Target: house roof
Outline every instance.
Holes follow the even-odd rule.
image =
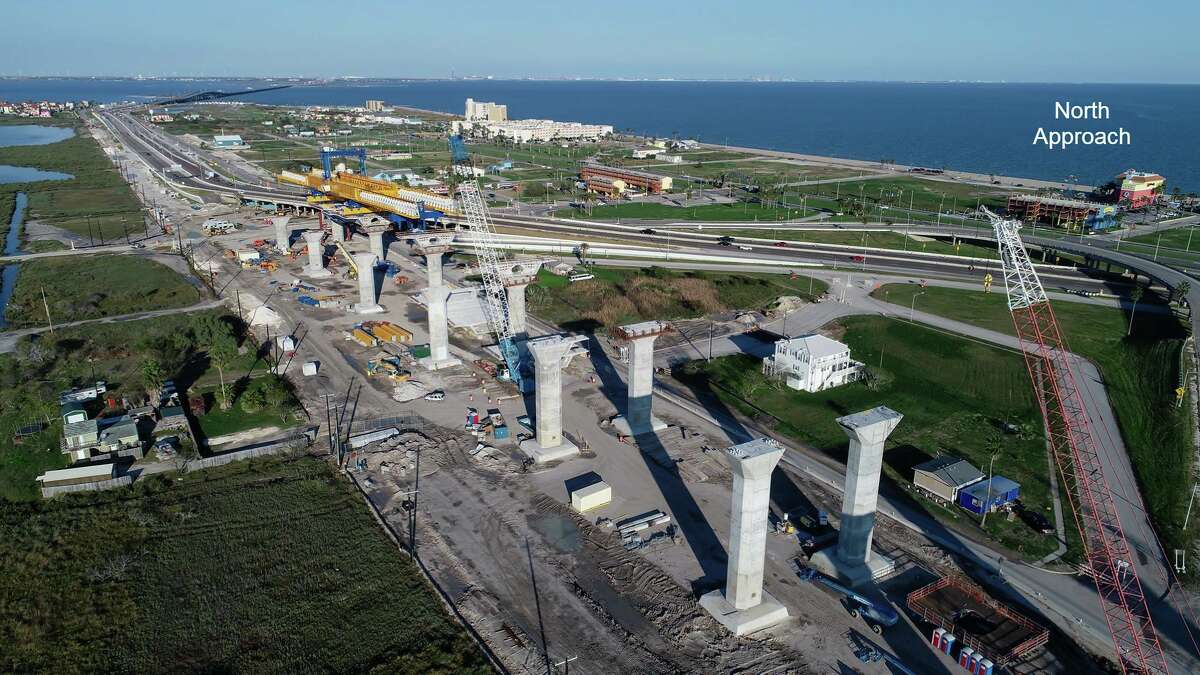
[[[76,401],[69,401],[60,405],[60,411],[62,416],[65,416],[70,413],[77,412],[84,412],[86,415],[86,409],[82,402]]]
[[[114,471],[114,463],[87,465],[56,470],[50,470],[34,480],[45,482],[52,482],[66,480],[75,480],[83,478],[94,478],[98,479],[111,478]]]
[[[997,475],[988,480],[983,480],[961,491],[971,496],[981,499],[986,500],[989,493],[989,482],[990,484],[990,495],[994,497],[1019,489],[1019,484],[1005,477]]]
[[[92,434],[98,434],[98,421],[94,420],[84,420],[64,425],[63,436],[69,437]]]
[[[804,348],[812,358],[823,358],[837,355],[849,351],[849,346],[819,334],[800,336],[787,340],[790,348]]]
[[[980,480],[984,477],[983,473],[964,459],[948,456],[941,456],[915,466],[913,470],[929,473],[945,484],[956,488],[960,488]]]

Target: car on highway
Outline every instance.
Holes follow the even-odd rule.
[[[738,246],[739,250],[748,251],[752,251],[753,247],[745,245],[740,245]]]
[[[733,237],[726,235],[719,237],[718,241],[723,242],[730,242],[734,241]]]
[[[641,230],[641,234],[648,235],[652,235],[656,234],[655,230],[654,230],[650,228],[646,228]]]
[[[134,243],[130,245],[130,248],[135,249],[141,249],[145,248],[145,245],[141,243]]]
[[[728,247],[732,246],[734,244],[730,241],[717,241],[718,245]]]
[[[862,255],[850,255],[850,261],[855,262],[866,263],[866,258]]]
[[[788,246],[787,242],[782,241],[778,241],[773,244],[773,246],[778,247],[786,247]]]

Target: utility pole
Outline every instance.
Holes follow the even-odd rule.
[[[44,287],[40,287],[42,297],[45,311],[49,327],[51,333],[53,335],[54,329],[46,297],[44,290]]]

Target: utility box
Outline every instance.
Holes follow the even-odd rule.
[[[572,508],[581,513],[607,505],[612,501],[612,489],[607,483],[600,481],[572,491],[570,496]]]
[[[280,349],[285,352],[291,352],[296,350],[296,343],[295,338],[289,335],[286,335],[277,337],[277,344]]]
[[[317,374],[319,367],[319,361],[306,361],[302,367],[303,376],[314,376]]]

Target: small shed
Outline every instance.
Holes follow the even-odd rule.
[[[913,480],[915,487],[937,500],[950,504],[956,503],[960,490],[983,479],[985,474],[964,459],[951,456],[941,456],[915,466]]]
[[[958,501],[961,507],[973,513],[982,514],[986,511],[993,511],[1013,502],[1019,498],[1020,485],[1004,476],[993,476],[991,479],[980,481],[960,491]]]
[[[600,481],[572,490],[570,495],[572,508],[581,513],[592,509],[601,507],[610,503],[612,499],[612,489],[606,482]]]
[[[89,415],[85,407],[82,402],[73,400],[62,404],[60,407],[64,425],[69,425],[78,422],[89,420]]]
[[[176,428],[187,428],[188,424],[184,411],[181,406],[166,406],[159,409],[160,420],[155,431]]]
[[[35,480],[41,483],[43,488],[50,487],[82,484],[112,479],[115,475],[116,465],[112,463],[88,465],[57,470],[51,470],[42,475],[38,476]]]

